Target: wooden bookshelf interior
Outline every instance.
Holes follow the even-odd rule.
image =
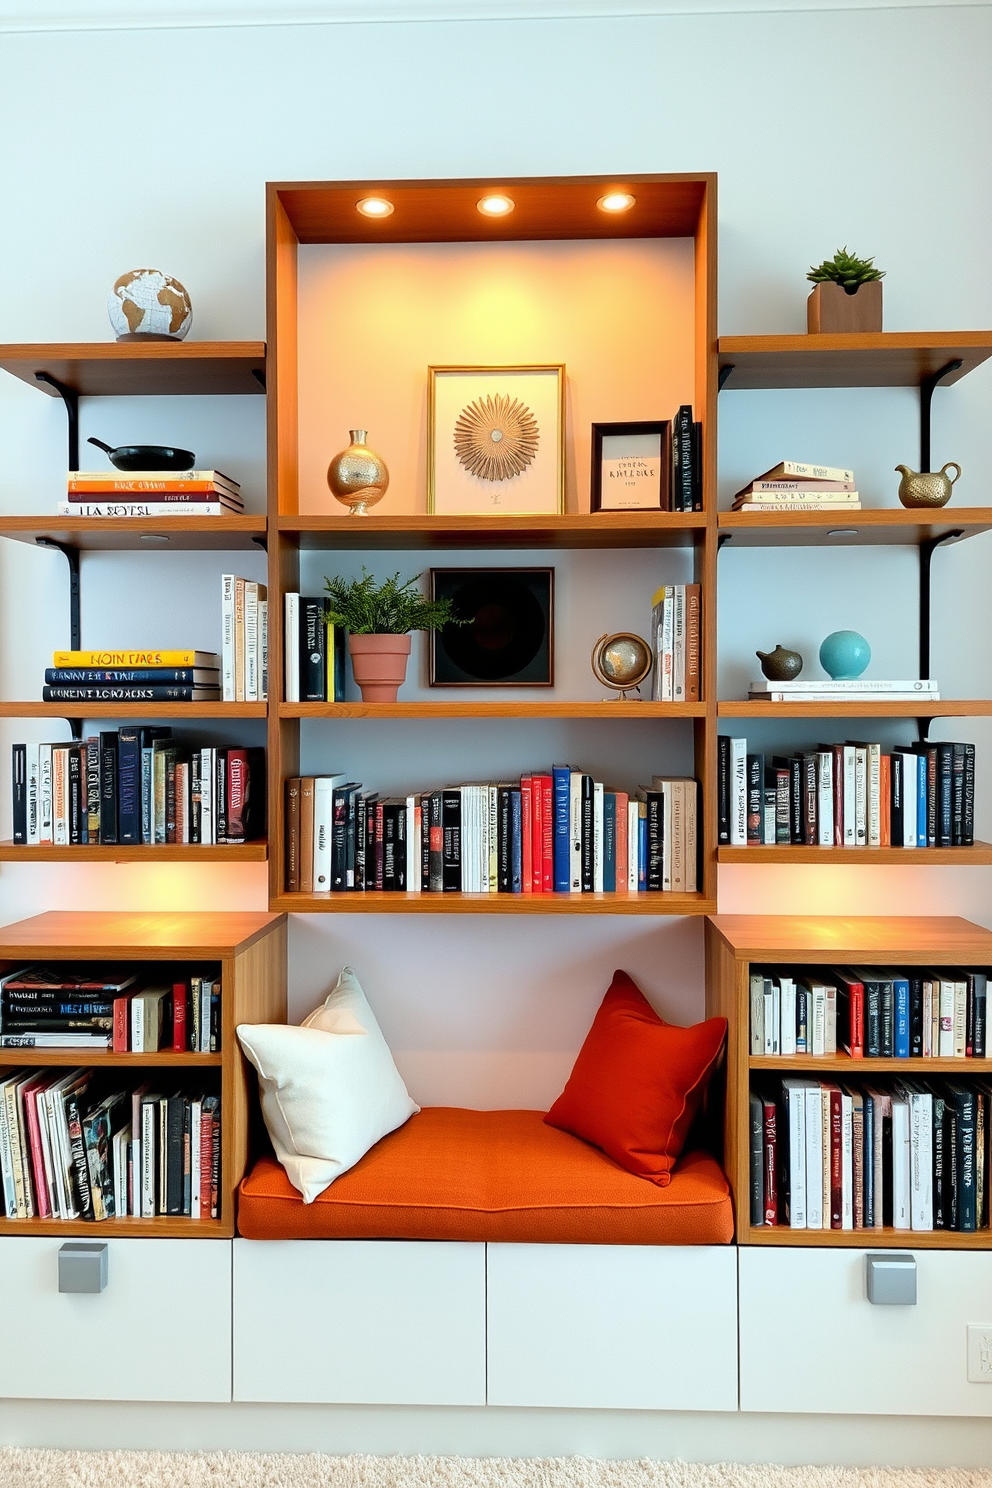
[[[150,1069],[164,1082],[167,1072],[203,1071],[221,1095],[221,1200],[217,1220],[170,1217],[113,1219],[100,1222],[0,1218],[0,1235],[50,1235],[102,1239],[114,1237],[205,1238],[228,1239],[234,1237],[236,1190],[250,1158],[250,1107],[254,1083],[235,1033],[238,1023],[286,1021],[286,924],[284,915],[245,912],[193,913],[50,912],[0,928],[0,965],[4,972],[32,962],[135,963],[151,967],[160,962],[221,966],[221,1050],[215,1054],[178,1053],[164,1049],[152,1054],[95,1053],[89,1050],[0,1050],[0,1068],[6,1074],[20,1067],[61,1066],[139,1072]]]

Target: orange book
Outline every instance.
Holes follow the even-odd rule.
[[[883,752],[880,757],[879,787],[880,791],[880,846],[885,847],[891,846],[891,757]]]
[[[628,893],[629,862],[628,853],[628,808],[629,798],[627,793],[617,791],[616,796],[616,892],[624,894]]]
[[[301,893],[313,894],[313,850],[314,828],[314,777],[302,777],[300,781],[300,855],[299,886]]]

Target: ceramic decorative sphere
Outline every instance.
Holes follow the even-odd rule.
[[[821,644],[819,652],[820,664],[833,680],[849,680],[858,678],[864,673],[871,659],[871,649],[867,640],[859,633],[849,630],[841,630],[829,634]]]
[[[108,314],[117,339],[123,341],[136,339],[183,340],[192,324],[192,306],[188,292],[180,282],[156,269],[136,269],[123,274],[116,280],[108,300]]]

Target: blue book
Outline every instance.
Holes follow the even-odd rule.
[[[928,846],[928,823],[927,816],[928,794],[928,761],[926,752],[922,751],[917,757],[917,781],[918,785],[917,796],[918,803],[917,816],[917,846],[922,847]]]
[[[616,795],[612,792],[604,792],[603,859],[603,892],[616,893]]]
[[[553,891],[567,893],[570,889],[570,837],[569,820],[570,780],[571,768],[554,766],[553,773],[554,828],[553,839]]]
[[[647,890],[648,827],[647,816],[639,813],[638,820],[638,840],[637,844],[638,858],[637,886],[639,892]]]
[[[141,764],[140,729],[136,727],[122,727],[118,734],[118,841],[123,844],[137,844],[141,842]]]
[[[894,1057],[907,1059],[910,1055],[910,992],[909,979],[895,974],[892,979],[894,1004],[894,1040],[893,1049]]]
[[[512,788],[510,794],[511,842],[510,865],[510,888],[512,893],[522,893],[522,803],[520,788]]]

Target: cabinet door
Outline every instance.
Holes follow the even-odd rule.
[[[61,1294],[58,1289],[58,1237],[0,1237],[0,1397],[67,1399],[187,1401],[229,1401],[231,1397],[231,1241],[109,1239],[108,1287],[96,1294]],[[99,1226],[93,1226],[86,1240],[99,1241]]]
[[[488,1246],[488,1402],[495,1405],[682,1410],[733,1410],[737,1409],[736,1252],[733,1247],[665,1247],[514,1245],[496,1244]]]
[[[914,1249],[907,1234],[905,1252],[916,1257],[918,1302],[912,1306],[873,1305],[866,1294],[866,1252],[853,1249],[747,1247],[740,1250],[741,1409],[750,1411],[947,1415],[992,1415],[992,1384],[968,1382],[968,1325],[985,1325],[992,1334],[992,1254]]]
[[[485,1253],[483,1244],[404,1241],[314,1241],[258,1242],[237,1239],[235,1246],[234,1398],[239,1401],[470,1405],[485,1403]]]

